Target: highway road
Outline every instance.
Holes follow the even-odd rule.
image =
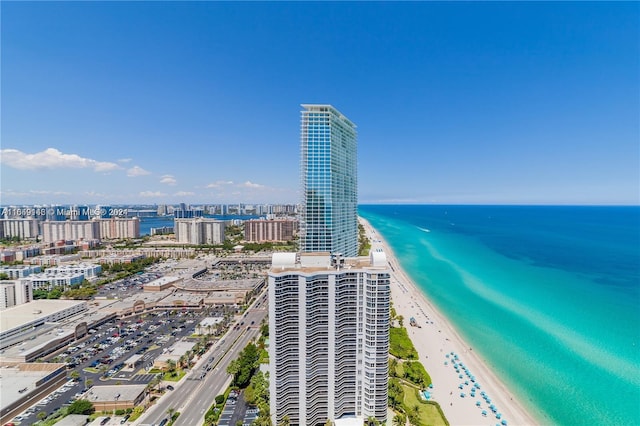
[[[168,391],[144,414],[133,424],[138,425],[156,425],[169,416],[167,411],[171,408],[181,413],[174,425],[179,426],[195,426],[203,424],[205,413],[213,403],[216,395],[223,393],[230,381],[231,377],[226,371],[229,363],[235,359],[248,343],[260,336],[260,324],[267,315],[267,295],[266,290],[218,343],[209,350],[192,369],[190,373],[177,384],[174,391]],[[206,371],[209,366],[211,371]]]

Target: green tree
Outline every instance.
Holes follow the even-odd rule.
[[[396,358],[392,357],[391,357],[389,361],[389,375],[393,377],[397,377],[397,372],[398,362]]]
[[[87,400],[81,399],[73,402],[67,409],[67,414],[82,414],[87,415],[92,414],[95,410],[92,403]]]
[[[80,373],[76,370],[75,370],[70,373],[70,379],[71,377],[74,381],[75,380],[79,379],[80,375]]]
[[[398,414],[393,417],[393,426],[405,426],[406,424],[406,418],[405,416],[401,414]]]
[[[278,425],[279,426],[290,426],[290,420],[288,415],[285,415],[282,420]]]
[[[41,421],[47,418],[47,413],[42,411],[38,413],[36,417]]]

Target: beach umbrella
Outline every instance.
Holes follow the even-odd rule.
[[[476,406],[480,407],[481,405],[481,401],[476,401]]]
[[[464,393],[460,393],[460,397],[464,398],[465,396],[465,394]]]
[[[461,383],[459,386],[459,389],[463,389],[463,385]]]
[[[507,424],[507,421],[506,420],[502,420],[501,424],[504,426],[508,425]]]
[[[501,413],[497,413],[496,416],[497,419],[500,419],[501,417]]]
[[[482,413],[483,416],[487,416],[487,411],[485,410],[483,410]]]
[[[463,375],[461,374],[459,374],[459,378],[462,379],[463,377]]]

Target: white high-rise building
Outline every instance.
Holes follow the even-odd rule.
[[[100,219],[100,235],[101,239],[131,239],[140,237],[140,221],[138,217],[128,218],[112,217],[114,218]]]
[[[195,245],[210,244],[220,244],[224,242],[225,234],[225,223],[216,219],[198,218],[180,219],[176,218],[174,221],[174,229],[176,241],[182,243]]]
[[[356,144],[355,125],[330,105],[303,105],[302,120],[302,161],[303,205],[301,215],[301,253],[274,253],[269,273],[270,389],[270,407],[273,424],[279,424],[287,416],[291,425],[324,425],[328,421],[360,421],[372,417],[382,422],[386,421],[388,386],[389,319],[390,311],[390,269],[383,251],[372,251],[369,257],[354,257],[358,254]]]
[[[371,415],[381,421],[386,421],[388,388],[389,315],[390,309],[390,276],[386,256],[381,252],[373,252],[369,258],[342,258],[319,253],[288,253],[274,254],[269,276],[270,378],[270,399],[273,424],[279,424],[287,415],[291,425],[324,425],[328,419],[333,421],[346,418],[368,419]]]
[[[75,241],[82,240],[89,240],[100,239],[100,224],[98,220],[82,221],[46,221],[42,223],[42,229],[43,239],[45,243],[55,242],[61,240],[71,240]]]
[[[33,292],[31,283],[27,280],[2,280],[0,283],[0,309],[5,309],[14,306],[30,302],[33,300]]]

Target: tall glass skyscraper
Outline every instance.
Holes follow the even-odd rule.
[[[303,105],[301,135],[303,207],[301,217],[301,253],[274,253],[268,277],[269,287],[270,377],[270,410],[273,424],[281,424],[287,417],[291,426],[324,426],[329,419],[337,426],[359,424],[371,416],[384,423],[387,415],[390,295],[390,271],[385,254],[380,250],[371,250],[368,257],[358,257],[357,176],[356,133],[354,124],[330,105]]]
[[[301,171],[303,196],[300,229],[301,252],[325,252],[351,257],[357,256],[358,233],[357,218],[357,141],[355,124],[330,105],[313,105],[305,104],[302,111],[301,130]]]

